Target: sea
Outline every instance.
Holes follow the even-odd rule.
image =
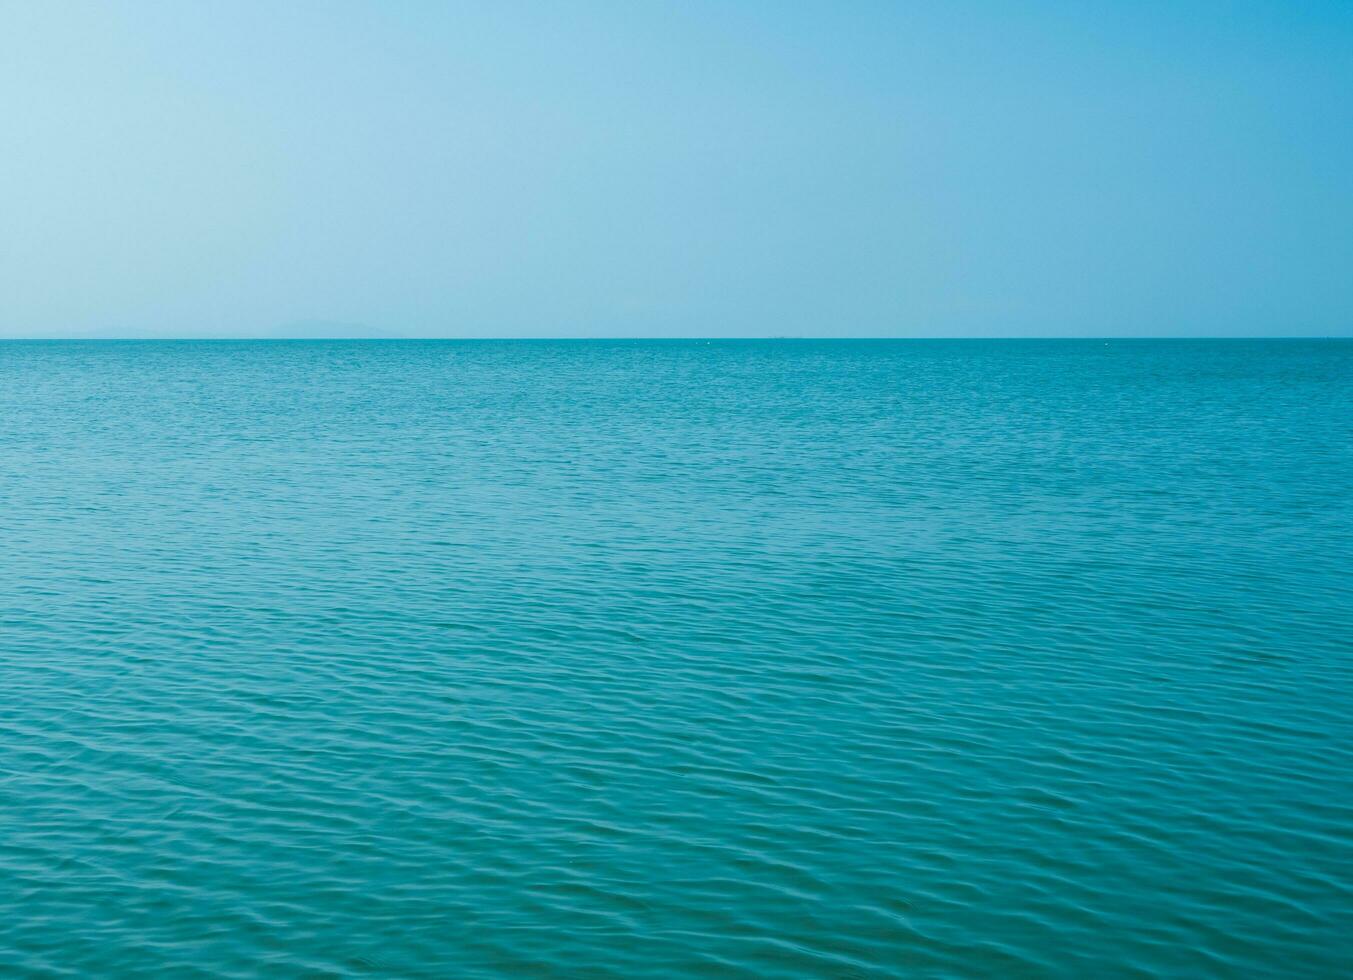
[[[1348,977],[1353,970],[1353,341],[400,341],[0,342],[0,974],[6,977],[583,978]]]

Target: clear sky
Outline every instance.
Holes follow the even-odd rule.
[[[0,0],[0,335],[213,335],[366,330],[416,336],[678,336],[1347,335],[1353,332],[1353,2],[1177,0],[878,3],[867,0],[457,2]]]

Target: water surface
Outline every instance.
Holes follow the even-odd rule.
[[[1353,677],[1353,344],[1342,342],[212,343],[0,343],[0,973],[17,976],[428,977],[1338,977],[1353,957]]]

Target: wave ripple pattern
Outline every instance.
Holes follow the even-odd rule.
[[[1338,977],[1353,963],[1353,344],[1342,342],[775,342],[0,343],[0,974],[19,977]]]

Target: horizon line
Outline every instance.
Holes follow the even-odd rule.
[[[182,335],[144,336],[0,336],[0,343],[157,343],[161,342],[240,343],[324,343],[347,342],[367,343],[410,342],[708,342],[787,341],[819,342],[842,341],[858,342],[941,341],[1196,341],[1216,340],[1253,341],[1353,340],[1353,334],[1311,334],[1289,335],[1243,334],[1133,335],[1096,334],[1058,335],[1037,334],[1021,335],[902,335],[890,336],[868,335],[829,336],[807,335],[741,335],[719,336],[679,335],[642,336],[626,335],[525,335],[403,336],[386,334],[378,336],[262,336],[240,335],[204,336]]]

